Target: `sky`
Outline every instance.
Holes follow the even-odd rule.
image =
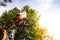
[[[38,14],[41,15],[40,21],[39,22],[42,27],[46,27],[51,35],[54,35],[56,38],[56,40],[60,40],[60,31],[59,33],[60,27],[60,0],[13,0],[12,3],[5,3],[8,5],[6,7],[0,6],[0,15],[2,15],[2,14],[5,10],[9,10],[15,7],[18,7],[20,9],[25,5],[29,5],[30,7],[31,8],[32,8],[38,11]]]

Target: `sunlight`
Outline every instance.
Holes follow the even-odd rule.
[[[40,10],[39,13],[41,15],[41,19],[40,19],[40,25],[42,25],[42,27],[46,27],[48,29],[49,34],[53,35],[56,38],[56,40],[58,39],[60,39],[60,32],[59,31],[60,30],[60,18],[59,18],[60,17],[59,15],[60,15],[60,11],[59,10],[60,10],[60,7],[57,7],[56,5],[54,7],[52,1],[48,1],[46,0],[45,2],[44,0],[42,1],[42,4],[40,5],[40,9],[39,9]],[[47,2],[46,1],[47,1]]]

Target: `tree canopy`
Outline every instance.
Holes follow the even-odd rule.
[[[43,28],[40,26],[38,21],[39,21],[40,16],[37,15],[37,11],[33,9],[32,9],[27,5],[23,7],[24,8],[20,10],[16,7],[8,11],[5,11],[1,17],[0,18],[0,25],[1,27],[7,24],[9,25],[11,24],[8,24],[9,21],[15,18],[17,13],[19,13],[23,10],[28,10],[29,14],[28,13],[27,18],[28,18],[32,19],[36,22],[31,26],[26,27],[27,29],[28,30],[24,30],[19,34],[18,33],[16,37],[19,37],[19,35],[21,36],[24,32],[25,38],[28,38],[25,40],[43,40],[44,37],[42,36],[45,36],[47,32],[48,31],[44,28]],[[9,31],[12,30],[12,27],[10,27]],[[20,29],[24,28],[24,27],[26,26],[20,28]],[[18,32],[20,32],[19,30]],[[14,29],[15,29],[15,28],[14,27]]]

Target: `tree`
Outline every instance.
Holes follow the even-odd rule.
[[[0,23],[2,26],[1,27],[5,25],[6,26],[10,29],[7,30],[10,31],[16,30],[16,27],[18,26],[12,27],[10,24],[12,23],[8,23],[13,19],[16,18],[16,14],[19,13],[24,10],[27,10],[29,14],[28,13],[27,18],[31,18],[30,19],[35,21],[35,23],[31,26],[25,26],[22,24],[23,25],[19,27],[21,28],[17,28],[19,29],[15,35],[15,40],[18,40],[16,39],[20,40],[21,38],[27,40],[42,40],[43,39],[43,35],[46,35],[47,31],[46,29],[41,27],[38,22],[40,17],[40,16],[37,15],[37,11],[33,9],[32,9],[27,5],[23,7],[24,8],[20,10],[16,8],[16,7],[8,11],[5,11],[1,17],[0,18]],[[2,22],[1,23],[1,21],[2,21]],[[15,20],[15,22],[16,22],[16,21]],[[10,25],[10,26],[9,27],[9,25]],[[23,31],[23,29],[24,29],[24,30]],[[19,30],[20,30],[20,31],[19,32]],[[22,30],[22,31],[21,32],[21,30]]]
[[[1,19],[0,23],[1,21],[0,25],[1,23],[3,28],[4,26],[8,28],[10,28],[8,27],[12,24],[9,22],[17,16],[15,15],[21,11],[19,9],[15,7],[14,9],[7,11],[9,12],[5,11],[1,17],[0,21]],[[10,23],[10,24],[9,25],[9,23]]]

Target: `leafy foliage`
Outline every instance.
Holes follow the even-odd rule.
[[[20,26],[20,29],[19,27],[20,31],[18,31],[19,33],[18,35],[16,32],[15,36],[16,34],[16,39],[15,40],[19,37],[21,38],[22,36],[20,35],[25,35],[26,40],[39,40],[37,39],[42,40],[42,36],[46,34],[47,32],[47,30],[46,29],[41,27],[38,22],[40,17],[40,16],[37,15],[37,11],[33,9],[29,8],[29,6],[27,5],[22,8],[24,9],[21,9],[21,11],[18,9],[16,7],[11,10],[7,11],[5,11],[1,17],[0,21],[1,19],[5,19],[1,21],[5,22],[5,20],[7,25],[8,23],[6,22],[8,22],[16,17],[16,14],[21,12],[23,10],[28,10],[28,13],[27,18],[33,19],[35,21],[34,25],[26,27],[27,26]],[[0,22],[2,26],[2,24],[4,23]],[[17,25],[16,28],[14,28],[16,31]],[[11,26],[11,29],[9,31],[13,28]],[[21,30],[22,28],[22,32],[20,32]],[[19,38],[18,40],[20,40]],[[10,24],[9,23],[9,25],[10,25]],[[23,29],[24,29],[24,30],[23,31]]]
[[[25,5],[22,10],[29,10],[29,6],[27,5]]]
[[[3,13],[2,18],[6,20],[7,21],[9,21],[15,18],[17,13],[19,13],[21,11],[15,7],[14,9],[7,11],[9,12],[6,11]]]

